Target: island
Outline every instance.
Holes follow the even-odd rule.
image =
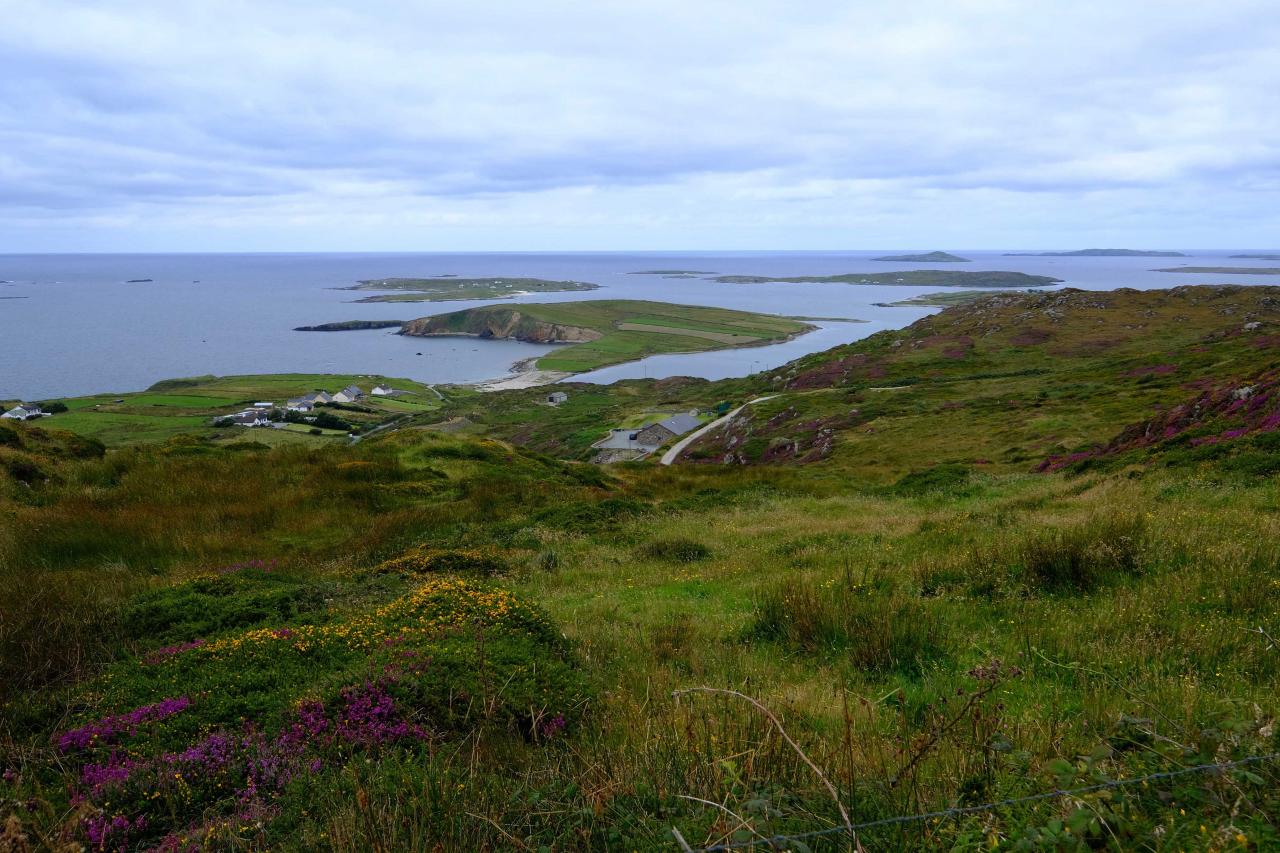
[[[968,263],[972,260],[942,251],[935,251],[926,253],[894,255],[872,258],[872,261],[912,263]]]
[[[1005,256],[1020,257],[1188,257],[1184,253],[1173,251],[1161,251],[1118,249],[1085,249],[1070,251],[1029,252],[1020,252],[1004,253]]]
[[[569,344],[535,360],[531,366],[539,371],[570,374],[626,362],[661,353],[692,352],[771,344],[785,341],[815,329],[811,324],[776,316],[734,310],[638,300],[593,300],[576,302],[480,307],[410,320],[399,333],[408,336],[466,336],[489,339],[508,339],[536,343]]]
[[[833,283],[857,285],[882,285],[990,288],[1020,288],[1041,287],[1061,283],[1061,279],[1047,276],[1008,271],[980,271],[915,270],[909,271],[854,273],[826,276],[772,277],[767,276],[733,275],[720,276],[712,280],[720,283],[743,284],[776,283]]]
[[[710,271],[687,270],[672,269],[668,270],[654,270],[636,271],[628,273],[630,275],[657,275],[665,277],[693,277],[714,275],[717,273]]]
[[[403,321],[397,320],[349,320],[315,325],[294,327],[294,331],[313,332],[324,332],[368,330],[391,328],[398,328],[403,325]]]
[[[578,281],[556,281],[523,277],[498,277],[464,278],[452,274],[425,278],[390,278],[363,280],[353,286],[338,289],[360,291],[394,291],[356,300],[361,303],[404,302],[425,302],[502,299],[539,292],[588,291],[598,289],[600,285]]]
[[[140,279],[131,279],[126,281],[125,283],[150,283],[154,280],[150,278],[142,278]]]
[[[1273,253],[1271,254],[1245,254],[1231,255],[1230,257],[1234,259],[1252,259],[1259,260],[1280,261],[1280,253]]]
[[[1181,267],[1155,269],[1154,272],[1177,273],[1243,275],[1280,275],[1280,268],[1268,267],[1238,267],[1216,266],[1185,266]]]

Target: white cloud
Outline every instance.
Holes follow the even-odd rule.
[[[1022,0],[924,0],[908,5],[742,0],[442,4],[123,0],[110,4],[45,0],[0,0],[0,249],[157,248],[540,248],[787,247],[924,245],[1071,245],[1112,226],[1112,242],[1246,245],[1274,242],[1280,151],[1280,29],[1265,0],[1026,2]]]

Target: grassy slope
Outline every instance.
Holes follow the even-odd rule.
[[[567,633],[594,699],[562,732],[529,737],[502,717],[449,730],[430,696],[420,699],[420,721],[443,727],[434,745],[393,742],[328,753],[302,785],[260,791],[268,816],[214,831],[214,845],[291,849],[670,849],[672,824],[696,845],[744,831],[721,811],[682,797],[721,802],[762,835],[832,826],[839,816],[825,788],[750,706],[727,698],[670,696],[673,689],[701,684],[744,690],[770,707],[832,781],[856,822],[1020,795],[1276,750],[1280,655],[1254,628],[1280,635],[1276,477],[1223,472],[1211,457],[1163,469],[1160,457],[1132,459],[1123,473],[1033,474],[1028,435],[1048,436],[1044,446],[1105,438],[1160,400],[1184,399],[1197,379],[1256,368],[1270,336],[1212,336],[1270,311],[1252,292],[1159,307],[1122,294],[1106,309],[1079,304],[964,307],[753,381],[636,383],[577,393],[538,422],[544,432],[583,430],[598,413],[780,389],[807,420],[847,409],[843,395],[888,395],[874,420],[845,429],[825,460],[808,466],[620,466],[608,476],[480,438],[408,431],[346,448],[237,453],[191,443],[60,462],[59,477],[34,490],[13,486],[0,517],[1,615],[10,750],[1,762],[17,771],[0,793],[24,832],[74,836],[86,814],[65,807],[82,759],[54,756],[51,736],[164,691],[192,691],[195,705],[175,720],[216,726],[226,706],[197,692],[243,691],[228,664],[181,656],[169,684],[138,657],[173,637],[131,634],[123,613],[158,594],[189,602],[186,579],[239,560],[272,558],[289,594],[233,585],[195,614],[209,619],[181,637],[240,638],[254,626],[350,625],[422,579],[364,571],[414,545],[498,555],[506,567],[496,582],[544,611]],[[1265,763],[1242,773],[1192,777],[960,818],[867,831],[867,849],[1274,849],[1280,772]],[[288,648],[259,664],[277,680],[257,688],[264,720],[298,694]],[[359,657],[312,657],[310,696],[360,681]],[[225,814],[225,794],[163,786],[170,807],[205,822]],[[480,430],[513,431],[532,394],[494,394]],[[180,726],[146,726],[129,744],[139,755],[181,748]],[[460,631],[453,655],[471,655],[471,672],[492,657]],[[504,709],[503,677],[466,686]],[[106,813],[143,808],[160,826],[170,812],[118,797]],[[1042,325],[1055,335],[1038,345],[1010,341]],[[1133,365],[1170,364],[1177,370],[1128,377]],[[959,358],[957,342],[935,340],[964,331],[975,343]],[[981,378],[1015,364],[1036,372]],[[906,391],[869,391],[911,379]]]
[[[209,427],[216,416],[233,413],[260,400],[283,404],[286,399],[320,389],[333,392],[353,383],[367,391],[380,382],[411,392],[411,396],[392,399],[368,398],[368,406],[376,411],[372,414],[342,413],[354,422],[376,424],[392,414],[415,414],[435,409],[439,399],[422,384],[411,380],[362,375],[312,374],[277,374],[245,376],[199,377],[161,381],[146,392],[95,395],[65,400],[70,411],[42,421],[42,425],[64,429],[101,441],[113,447],[169,440],[178,435],[193,434],[239,441],[247,437],[270,443],[293,441],[313,445],[317,437],[292,431],[289,436],[265,436],[266,430],[228,432]]]
[[[706,338],[669,332],[619,330],[618,325],[632,323],[744,337],[743,343],[763,343],[780,340],[805,331],[806,324],[785,318],[726,309],[690,306],[635,300],[592,300],[575,302],[482,307],[433,318],[440,328],[464,333],[488,316],[504,317],[515,311],[532,321],[590,329],[604,335],[597,340],[565,346],[539,359],[536,365],[541,369],[570,372],[581,372],[665,352],[693,352],[724,348],[727,344]]]

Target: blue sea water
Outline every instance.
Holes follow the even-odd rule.
[[[577,379],[608,383],[622,378],[691,375],[714,379],[754,372],[885,329],[905,326],[936,309],[876,306],[940,288],[827,284],[723,284],[703,279],[675,279],[631,273],[654,269],[703,270],[720,274],[791,276],[890,271],[930,266],[871,261],[886,251],[857,252],[368,254],[294,254],[0,255],[0,399],[41,399],[101,392],[140,390],[161,379],[194,375],[293,372],[374,373],[440,383],[475,382],[505,376],[516,362],[548,352],[549,346],[458,338],[404,338],[382,330],[334,333],[294,333],[294,326],[352,319],[408,319],[492,302],[353,304],[363,294],[340,290],[363,279],[451,274],[466,277],[511,276],[590,281],[602,287],[592,292],[534,294],[511,301],[560,301],[609,298],[637,298],[814,317],[859,319],[865,323],[822,322],[818,331],[779,345],[706,353],[659,356],[582,375]],[[970,270],[1013,270],[1062,278],[1064,285],[1088,289],[1155,288],[1198,283],[1280,284],[1280,276],[1239,276],[1157,273],[1154,268],[1184,265],[1275,266],[1274,261],[1227,259],[1246,250],[1191,252],[1187,258],[1007,257],[1000,252],[953,250],[974,262],[936,267]]]

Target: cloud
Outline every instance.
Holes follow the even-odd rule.
[[[857,230],[866,245],[919,245],[938,232],[975,247],[1017,238],[1064,246],[1097,228],[1101,194],[1133,215],[1101,217],[1135,232],[1181,234],[1205,244],[1240,237],[1241,211],[1251,211],[1259,240],[1278,223],[1267,199],[1280,175],[1280,28],[1264,0],[1152,4],[1138,0],[1036,4],[1012,0],[924,0],[902,8],[821,0],[800,5],[769,0],[443,4],[122,0],[112,3],[10,0],[0,48],[0,248],[77,249],[76,240],[155,248],[264,248],[417,248],[465,237],[489,248],[613,247],[662,247],[672,239],[722,247],[773,234],[776,248]],[[977,198],[990,206],[960,232],[955,211]],[[1189,192],[1201,200],[1193,209],[1179,203]],[[1027,223],[1055,231],[1028,235]]]

